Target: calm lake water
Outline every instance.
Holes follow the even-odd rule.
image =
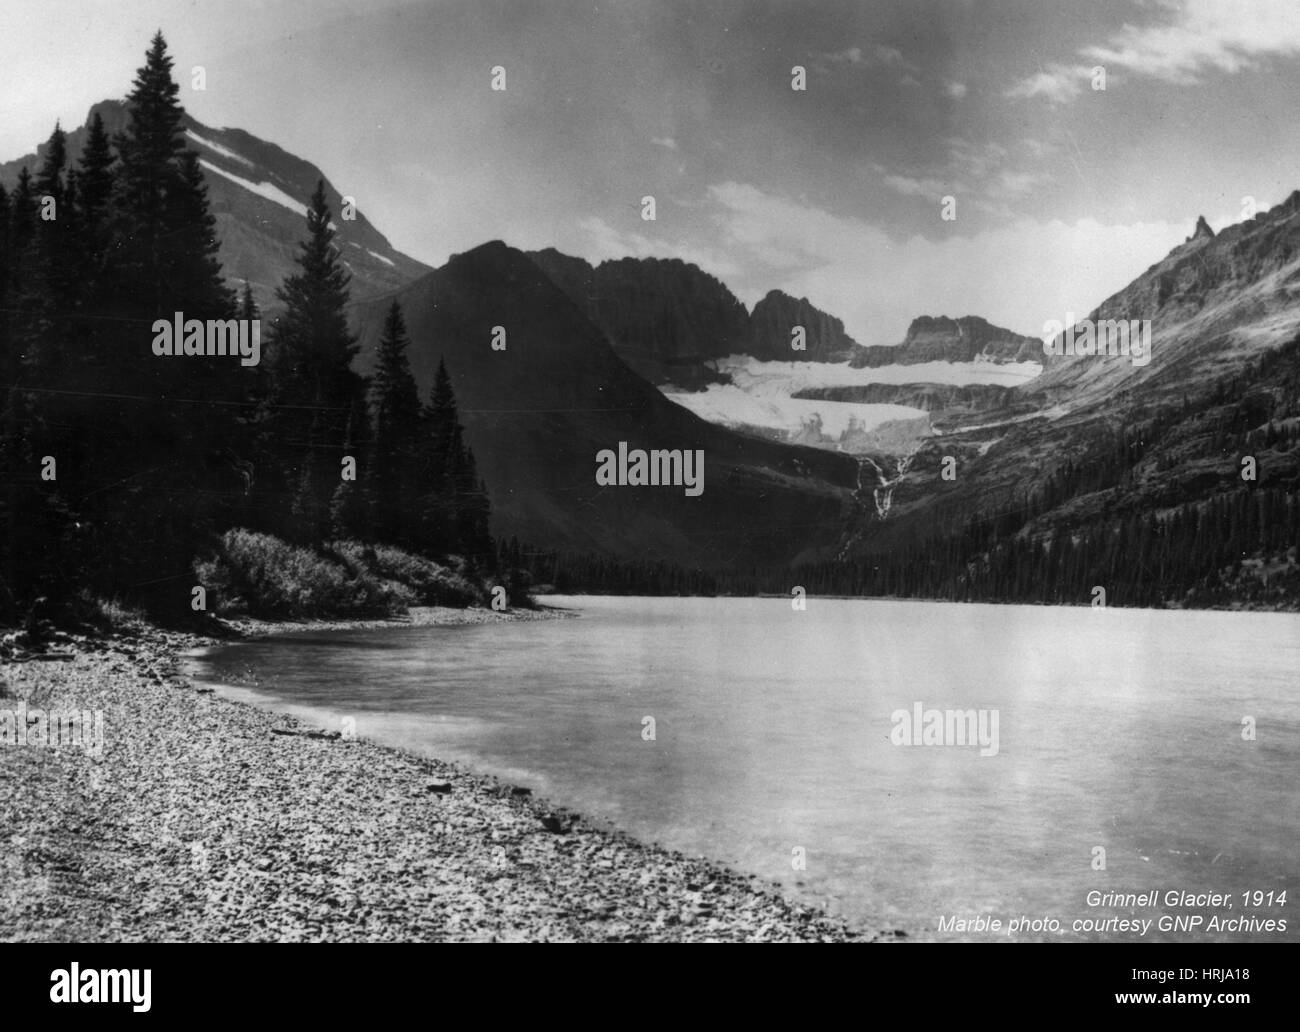
[[[782,599],[675,599],[556,597],[544,601],[581,612],[579,619],[459,627],[317,632],[224,647],[199,662],[199,676],[225,683],[251,667],[259,676],[254,700],[337,728],[351,715],[360,735],[468,764],[534,788],[540,795],[672,848],[718,859],[775,881],[854,920],[935,938],[1295,941],[1300,904],[1300,616],[811,599],[802,613]],[[911,711],[982,710],[997,718],[997,755],[982,756],[979,745],[896,745],[895,711]],[[1225,919],[1287,919],[1287,930],[1160,931],[1159,917],[1197,915]],[[1233,893],[1233,908],[1165,906],[1167,890]],[[1087,905],[1088,892],[1151,892],[1162,895],[1156,907]],[[941,917],[1001,918],[1001,933],[963,934],[938,927]],[[1148,933],[1073,929],[1075,920],[1151,919]],[[1240,892],[1289,892],[1285,907],[1246,907]],[[1060,921],[1060,927],[1007,933],[1009,919]],[[1256,741],[1243,741],[1244,717],[1254,718]],[[1104,848],[1105,870],[1094,870],[1096,846]],[[645,740],[645,717],[654,717],[654,741]]]

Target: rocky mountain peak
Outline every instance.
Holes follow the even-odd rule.
[[[1036,361],[1041,349],[1041,341],[992,324],[980,316],[947,317],[922,315],[912,321],[902,343],[896,346],[874,346],[860,349],[852,356],[851,365],[870,367],[899,363],[912,364],[934,361],[961,362],[979,359],[1000,362]]]
[[[1203,215],[1199,216],[1193,233],[1185,242],[1191,242],[1198,239],[1212,239],[1216,236]]]
[[[210,208],[217,222],[221,260],[228,284],[238,290],[246,280],[264,314],[277,305],[275,290],[296,270],[297,245],[306,233],[304,211],[318,181],[323,179],[355,299],[385,294],[431,270],[427,266],[397,251],[358,209],[352,218],[341,218],[342,195],[317,166],[241,129],[207,127],[187,113],[181,121],[185,145],[197,153],[209,192]],[[130,111],[126,100],[108,99],[95,103],[88,111],[85,125],[67,131],[67,148],[70,164],[78,161],[94,116],[98,114],[110,139],[127,128]],[[11,187],[24,164],[34,172],[45,153],[44,143],[32,154],[0,163],[0,184]]]
[[[763,360],[790,361],[842,361],[858,348],[856,342],[846,334],[841,320],[818,309],[806,298],[796,298],[780,290],[771,290],[756,304],[750,317],[750,339],[746,349],[747,353]],[[797,326],[804,328],[803,348],[799,351],[792,351],[792,329]]]

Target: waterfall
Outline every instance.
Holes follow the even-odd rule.
[[[872,459],[864,457],[865,461],[870,463],[877,475],[877,484],[872,491],[877,512],[881,520],[885,519],[891,507],[893,491],[903,480],[922,444],[918,442],[908,454],[895,460],[895,474],[891,477],[887,476]]]
[[[909,453],[895,460],[895,473],[891,476],[886,474],[871,456],[859,455],[858,487],[853,494],[862,514],[867,514],[866,493],[869,486],[877,517],[883,521],[887,516],[892,505],[892,496],[895,489],[904,479],[916,455],[925,443],[924,438],[915,444]],[[840,561],[847,559],[849,552],[865,529],[868,520],[861,520],[856,529],[847,530],[837,556]],[[874,475],[874,483],[864,483],[864,476],[869,466]]]

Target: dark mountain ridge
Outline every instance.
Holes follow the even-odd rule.
[[[995,362],[1039,361],[1041,340],[998,327],[975,315],[959,318],[922,316],[913,321],[903,342],[896,346],[862,346],[846,333],[842,320],[814,306],[807,298],[795,298],[781,290],[771,290],[749,312],[722,282],[692,264],[676,259],[624,258],[595,265],[549,248],[528,254],[607,336],[618,354],[651,382],[695,389],[727,379],[716,370],[715,360],[734,355],[748,355],[763,361],[849,362],[856,368],[938,361],[953,362],[984,360]],[[794,328],[803,327],[803,349],[796,350]]]
[[[797,298],[778,290],[772,290],[756,304],[750,316],[750,333],[744,352],[763,361],[803,361],[844,362],[860,350],[860,346],[845,332],[842,320],[818,309],[805,298]],[[795,351],[792,332],[797,327],[804,331],[803,349]]]
[[[607,261],[594,268],[584,260],[549,249],[527,255],[605,335],[625,363],[652,383],[672,383],[689,388],[726,380],[707,365],[710,361],[743,351],[749,338],[749,316],[743,304],[717,279],[681,259],[629,258]]]
[[[491,494],[494,533],[543,547],[715,567],[756,560],[788,562],[831,548],[849,511],[858,468],[847,456],[742,435],[704,421],[672,402],[628,367],[581,308],[524,254],[495,240],[458,256],[388,297],[354,305],[354,320],[362,341],[361,368],[369,368],[388,304],[394,296],[401,303],[412,342],[410,363],[424,394],[441,357],[446,359],[470,443]],[[597,451],[617,448],[622,441],[631,449],[699,449],[705,454],[705,488],[700,497],[687,497],[680,487],[605,487],[596,483]],[[495,326],[505,329],[505,350],[492,349]]]

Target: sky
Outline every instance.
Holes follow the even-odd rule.
[[[527,250],[549,246],[596,261],[630,255],[682,258],[714,274],[750,306],[771,289],[783,289],[837,315],[860,344],[896,344],[916,315],[978,315],[1019,332],[1040,335],[1045,321],[1086,313],[1185,239],[1202,213],[1216,230],[1279,202],[1300,186],[1300,134],[1294,131],[1295,96],[1300,95],[1300,3],[1295,0],[903,0],[899,2],[390,0],[5,0],[0,15],[0,160],[30,152],[60,118],[66,129],[81,124],[92,102],[126,94],[153,32],[161,27],[175,61],[182,102],[202,123],[243,128],[317,164],[400,250],[433,265],[493,238]],[[205,89],[193,89],[193,67],[202,65]],[[505,70],[505,90],[491,88],[496,67]],[[643,218],[646,196],[655,198],[654,221]],[[806,89],[791,88],[800,67]]]

